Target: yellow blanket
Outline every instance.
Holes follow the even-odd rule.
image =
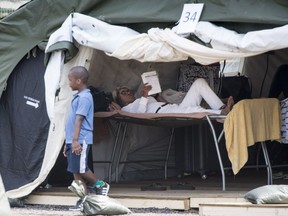
[[[276,99],[269,98],[271,99],[251,99],[243,100],[239,102],[233,107],[232,111],[228,114],[226,119],[224,123],[224,129],[225,133],[226,145],[228,156],[232,165],[233,174],[237,174],[242,167],[244,166],[248,159],[248,147],[258,142],[269,140],[279,140],[281,136],[280,135],[280,108],[279,101]]]

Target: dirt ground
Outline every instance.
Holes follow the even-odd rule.
[[[52,216],[52,215],[59,216],[81,216],[84,215],[80,212],[74,212],[66,210],[66,211],[48,210],[31,209],[19,208],[13,208],[11,209],[12,213],[12,216],[45,216],[43,215]]]
[[[37,206],[33,207],[29,207],[15,208],[16,207],[11,208],[12,216],[65,216],[83,216],[84,214],[79,211],[70,211],[69,212],[68,207],[60,209],[56,207],[57,208],[53,207],[48,208],[46,207],[41,208],[41,206]],[[196,210],[182,211],[178,211],[167,209],[156,209],[150,208],[148,209],[130,209],[132,213],[129,214],[129,216],[168,216],[166,215],[173,216],[199,216],[198,212]]]

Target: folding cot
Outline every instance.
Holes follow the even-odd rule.
[[[262,167],[266,167],[267,171],[267,184],[272,184],[272,171],[266,146],[265,140],[274,139],[278,139],[277,135],[278,131],[280,139],[280,125],[277,129],[277,121],[279,124],[279,114],[275,113],[275,109],[277,110],[280,103],[273,99],[253,99],[251,100],[243,100],[239,102],[239,105],[236,104],[228,116],[211,114],[207,113],[179,114],[174,113],[168,114],[154,113],[156,114],[140,113],[128,113],[120,110],[112,112],[103,112],[95,113],[95,117],[107,118],[110,120],[119,122],[116,134],[113,148],[110,160],[105,162],[109,163],[109,169],[108,180],[111,181],[112,171],[112,164],[116,163],[115,177],[117,183],[119,180],[119,165],[124,162],[119,160],[120,158],[125,141],[125,137],[128,124],[137,124],[158,127],[165,127],[171,129],[171,133],[165,159],[162,161],[164,162],[165,180],[167,177],[167,168],[170,151],[175,128],[197,124],[208,123],[211,129],[222,177],[222,190],[226,191],[225,170],[232,168],[230,167],[224,167],[223,165],[219,147],[219,143],[224,134],[224,126],[220,134],[216,134],[215,127],[214,129],[213,121],[221,121],[225,123],[226,120],[232,112],[240,112],[239,109],[243,106],[247,113],[247,108],[252,109],[251,113],[256,112],[262,114],[260,118],[263,120],[263,126],[259,125],[260,128],[264,127],[265,138],[256,138],[251,141],[245,147],[237,146],[237,148],[247,148],[257,142],[261,142],[262,151],[264,155],[265,163]],[[230,155],[230,159],[234,173],[239,171],[243,165],[237,165],[237,169],[231,160],[234,156]],[[273,133],[266,132],[271,127],[275,129],[276,138],[271,135]],[[115,155],[117,147],[119,150],[119,155]],[[139,163],[144,161],[128,161],[131,162]],[[255,110],[254,104],[257,103],[257,110]],[[240,162],[245,164],[245,159]],[[245,166],[251,168],[257,166]],[[231,126],[231,117],[229,120]],[[270,108],[272,104],[273,109]],[[272,115],[270,119],[269,115]],[[257,167],[261,167],[259,164]],[[120,137],[122,137],[120,142]]]

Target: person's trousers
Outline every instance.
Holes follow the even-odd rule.
[[[185,97],[181,103],[180,106],[189,107],[195,107],[200,105],[203,98],[205,100],[212,110],[218,110],[224,105],[222,101],[220,99],[209,86],[205,79],[201,78],[200,78],[196,80],[195,80],[193,84],[191,86]]]

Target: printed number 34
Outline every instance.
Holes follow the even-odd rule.
[[[188,12],[186,12],[184,17],[183,22],[188,22],[189,20],[193,22],[196,20],[197,16],[197,12],[192,13]]]

